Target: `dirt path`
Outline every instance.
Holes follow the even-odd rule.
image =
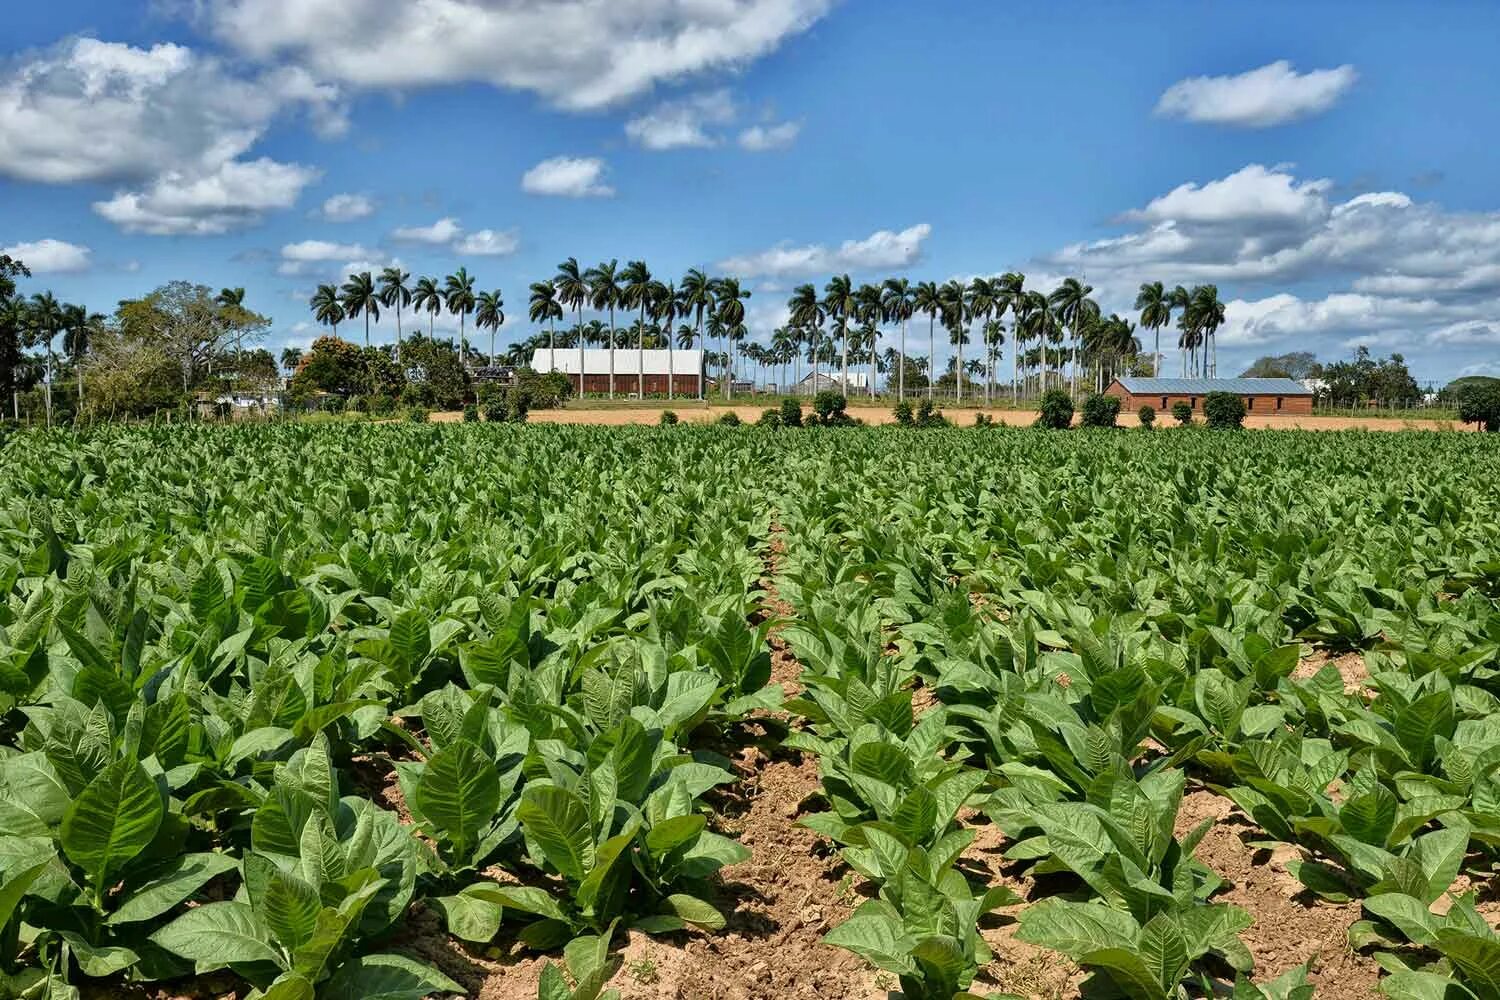
[[[663,410],[674,409],[682,422],[705,423],[715,421],[725,413],[734,412],[743,422],[755,422],[766,406],[754,405],[670,407],[663,404],[659,406],[546,410],[533,410],[529,415],[529,422],[604,426],[657,425]],[[1476,427],[1451,421],[1313,416],[1282,416],[1250,414],[1245,419],[1245,427],[1263,429],[1342,430],[1359,429],[1372,431],[1441,430],[1474,431]],[[960,426],[971,425],[979,412],[988,412],[997,423],[1012,426],[1029,426],[1037,420],[1035,411],[1002,409],[984,411],[976,409],[952,409],[944,412]],[[848,407],[848,414],[870,425],[882,425],[895,422],[890,409],[861,406],[856,403]],[[461,422],[462,413],[441,412],[430,415],[433,422]],[[1132,414],[1121,414],[1120,426],[1133,429],[1137,422]],[[1159,414],[1158,427],[1172,430],[1170,419]]]

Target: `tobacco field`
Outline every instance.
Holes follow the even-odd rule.
[[[1038,997],[1500,1000],[1500,456],[1482,434],[1289,432],[663,428],[325,423],[17,433],[0,448],[0,996],[396,1000],[462,995],[502,1000]]]

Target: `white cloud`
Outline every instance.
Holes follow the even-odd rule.
[[[539,162],[523,175],[521,186],[524,192],[541,195],[572,197],[610,197],[616,192],[603,179],[607,168],[604,160],[600,158],[558,156]]]
[[[326,199],[316,214],[325,221],[340,223],[354,221],[368,217],[374,213],[375,207],[371,198],[364,194],[340,193]]]
[[[468,234],[455,242],[452,248],[455,254],[462,256],[505,256],[515,253],[519,246],[519,236],[514,230],[500,231],[485,229]]]
[[[91,251],[89,247],[49,238],[45,238],[32,242],[25,242],[0,249],[1,253],[23,262],[35,274],[55,273],[75,273],[87,270],[91,265]]]
[[[742,131],[738,138],[739,145],[744,149],[753,152],[769,151],[789,147],[796,139],[800,133],[802,126],[801,122],[788,121],[779,123],[753,126]]]
[[[437,245],[450,243],[459,237],[463,231],[457,220],[451,217],[445,217],[428,226],[399,227],[391,233],[391,239],[402,242],[410,242]]]
[[[113,198],[93,203],[95,212],[128,232],[155,235],[215,235],[258,223],[266,211],[292,208],[303,189],[318,179],[319,171],[296,164],[286,164],[263,158],[252,161],[226,161],[209,173],[165,172],[140,190],[117,192]]]
[[[719,263],[720,268],[740,276],[809,274],[849,270],[897,269],[910,266],[920,258],[923,244],[932,232],[928,223],[919,223],[899,232],[880,230],[861,240],[846,240],[836,249],[820,244],[797,246],[783,244],[757,253],[729,258]]]
[[[1331,186],[1331,181],[1320,179],[1300,182],[1283,170],[1252,164],[1224,178],[1202,184],[1186,183],[1153,200],[1143,209],[1129,213],[1126,217],[1151,222],[1224,222],[1236,220],[1289,220],[1294,222],[1322,217],[1329,211],[1324,196]]]
[[[679,80],[702,72],[738,68],[774,50],[785,40],[806,30],[833,6],[833,0],[582,0],[203,0],[195,4],[221,42],[260,60],[290,59],[322,77],[361,87],[411,87],[476,81],[535,93],[570,110],[598,108],[646,93],[659,82]]]
[[[722,89],[663,103],[647,113],[626,122],[625,131],[628,139],[647,149],[660,150],[689,147],[709,147],[719,145],[720,138],[709,131],[710,127],[728,124],[736,116],[736,108],[728,91]]]
[[[244,158],[278,116],[300,110],[326,135],[338,132],[344,113],[338,89],[315,81],[303,68],[281,67],[251,78],[231,71],[219,60],[173,43],[143,48],[79,37],[14,61],[0,76],[0,175],[41,183],[118,182],[126,186],[112,199],[100,203],[100,213],[136,231],[154,233],[215,233],[256,221],[264,210],[289,206],[314,171],[305,166]],[[226,199],[241,190],[250,196],[242,203]],[[186,211],[164,210],[165,204],[184,207]]]
[[[1355,83],[1358,75],[1353,66],[1347,65],[1300,74],[1284,59],[1241,74],[1230,76],[1199,76],[1178,81],[1163,93],[1156,107],[1156,114],[1196,122],[1255,128],[1274,126],[1323,113],[1333,106]]]
[[[307,240],[299,242],[287,244],[282,247],[280,253],[283,260],[303,262],[318,262],[367,256],[370,252],[360,244],[344,244],[319,240]]]

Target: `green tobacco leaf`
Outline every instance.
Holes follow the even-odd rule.
[[[720,930],[725,926],[726,920],[722,913],[709,903],[694,896],[679,893],[667,896],[666,902],[676,916],[685,922],[710,930]]]
[[[105,768],[83,790],[64,816],[61,832],[61,844],[68,859],[86,871],[99,892],[111,885],[115,876],[152,841],[161,825],[164,813],[162,796],[156,784],[137,761],[122,759]]]
[[[196,963],[201,971],[227,966],[232,963],[269,962],[281,964],[281,956],[272,945],[269,930],[259,921],[250,903],[227,901],[207,904],[188,911],[153,934],[150,939],[164,949]]]
[[[165,872],[134,890],[106,921],[111,924],[122,924],[148,920],[164,913],[189,898],[215,876],[234,870],[237,866],[233,857],[224,854],[198,853],[181,857]]]
[[[1112,947],[1134,947],[1139,925],[1127,914],[1100,903],[1084,903],[1048,898],[1022,911],[1020,926],[1016,935],[1020,940],[1062,952],[1076,959],[1089,952]]]
[[[282,870],[277,864],[263,855],[252,853],[246,855],[243,862],[245,886],[257,916],[271,932],[277,942],[289,952],[294,952],[314,935],[322,906],[317,890],[307,882]]]
[[[415,1000],[447,993],[464,994],[464,988],[431,966],[394,954],[374,954],[356,957],[342,964],[335,975],[320,991],[320,1000]]]
[[[427,763],[417,787],[417,804],[423,815],[441,831],[453,845],[455,855],[464,861],[480,828],[491,820],[499,806],[501,793],[499,779],[494,765],[477,746],[467,740],[460,739],[433,756]]]
[[[428,901],[443,913],[448,932],[463,940],[479,943],[485,943],[491,940],[498,931],[503,913],[503,906],[498,898],[491,890],[493,886],[486,884],[468,886],[456,894],[432,898]]]
[[[570,880],[580,883],[594,866],[595,850],[585,806],[577,796],[557,786],[545,785],[527,787],[516,814],[527,834],[535,840],[549,863]]]

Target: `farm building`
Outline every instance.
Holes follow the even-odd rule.
[[[1146,378],[1126,377],[1115,379],[1104,392],[1108,395],[1121,398],[1124,411],[1132,412],[1146,405],[1165,412],[1179,402],[1186,402],[1196,411],[1201,411],[1204,397],[1211,392],[1228,392],[1242,397],[1248,413],[1275,413],[1293,415],[1311,415],[1313,406],[1313,392],[1301,383],[1287,378]]]
[[[702,350],[673,350],[653,349],[642,352],[632,348],[617,348],[613,353],[614,388],[617,393],[636,394],[641,392],[641,369],[644,368],[644,393],[666,395],[670,373],[673,392],[679,394],[697,394],[703,362]],[[568,375],[576,393],[580,389],[580,375],[582,379],[582,392],[603,393],[610,389],[611,353],[608,349],[559,348],[555,350],[539,349],[534,352],[531,365],[539,373],[558,371]]]
[[[842,383],[839,370],[830,371],[818,371],[815,382],[812,372],[805,375],[792,389],[793,394],[814,395],[821,390],[840,390]],[[868,391],[868,372],[851,370],[848,374],[848,387],[843,391]]]

